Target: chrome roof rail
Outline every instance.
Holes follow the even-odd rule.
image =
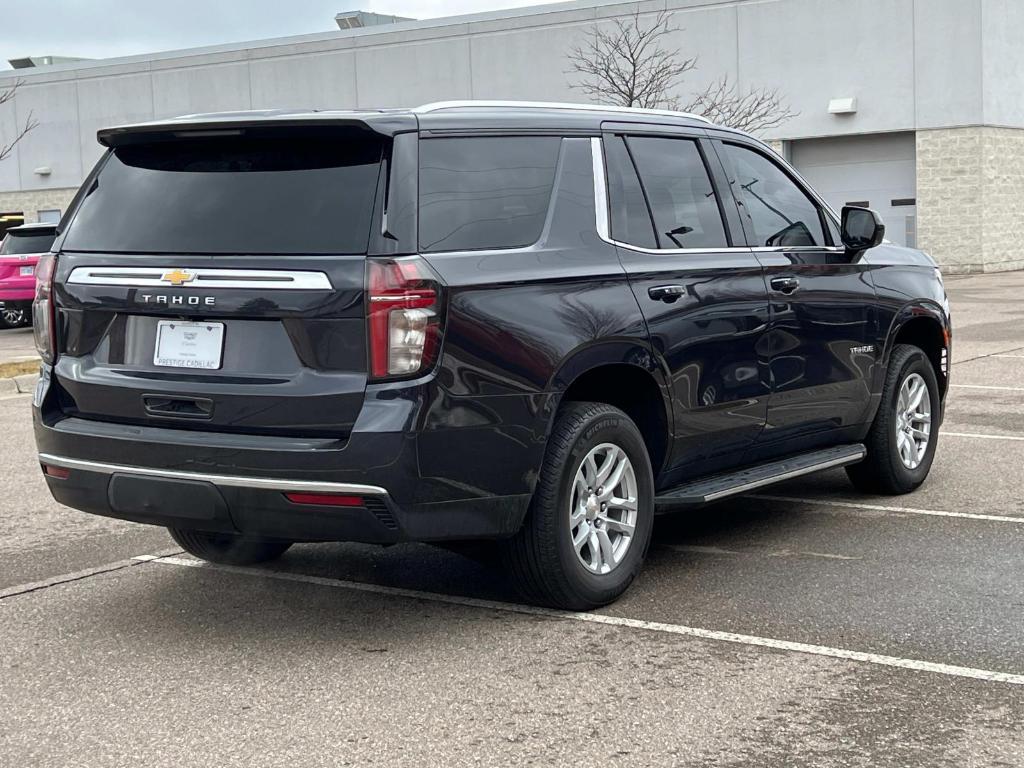
[[[562,110],[611,112],[629,114],[684,118],[700,121],[709,124],[713,123],[707,118],[697,114],[661,109],[653,109],[578,103],[526,101],[455,100],[429,103],[412,109],[413,113],[422,114],[451,109],[474,108],[532,108]]]

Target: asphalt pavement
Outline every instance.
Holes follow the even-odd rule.
[[[1024,272],[948,279],[955,312],[954,385],[932,475],[922,490],[897,498],[858,495],[838,470],[691,513],[658,518],[647,567],[628,594],[615,605],[591,614],[563,614],[520,605],[483,548],[473,558],[418,544],[384,548],[347,544],[296,546],[270,568],[240,569],[204,566],[181,554],[163,531],[65,510],[50,499],[35,462],[27,395],[1,397],[0,563],[0,766],[490,765],[873,766],[1020,766],[1024,764],[1024,337]]]

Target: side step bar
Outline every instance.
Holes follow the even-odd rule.
[[[857,463],[865,457],[867,448],[862,444],[850,444],[815,451],[750,467],[737,471],[694,480],[663,492],[656,497],[655,502],[658,507],[671,507],[699,505],[741,494],[782,481],[823,470]]]

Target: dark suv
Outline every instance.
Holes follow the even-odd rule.
[[[33,413],[42,469],[55,499],[79,510],[168,527],[184,550],[211,561],[243,564],[269,560],[299,541],[403,542],[499,539],[503,562],[528,599],[575,610],[599,606],[622,594],[642,566],[657,510],[702,504],[814,471],[844,465],[858,489],[906,494],[924,481],[932,463],[948,380],[950,314],[939,270],[927,255],[883,242],[884,227],[870,210],[846,207],[840,220],[782,159],[755,138],[679,113],[552,104],[466,102],[392,111],[219,113],[102,130],[98,138],[108,149],[67,212],[52,253],[39,263],[35,319],[43,365]]]

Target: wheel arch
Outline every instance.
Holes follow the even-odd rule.
[[[951,347],[951,329],[948,317],[941,307],[930,302],[916,302],[905,306],[895,315],[886,338],[886,348],[884,354],[885,367],[887,370],[894,348],[899,344],[910,344],[916,346],[924,351],[932,365],[939,385],[940,396],[944,399],[948,390]]]
[[[668,388],[662,373],[656,364],[649,348],[634,342],[617,342],[588,347],[569,357],[559,369],[552,381],[552,388],[558,392],[556,406],[552,411],[548,427],[549,434],[558,408],[564,402],[602,402],[618,408],[628,415],[638,427],[647,447],[656,478],[668,457],[672,419],[672,406]]]

